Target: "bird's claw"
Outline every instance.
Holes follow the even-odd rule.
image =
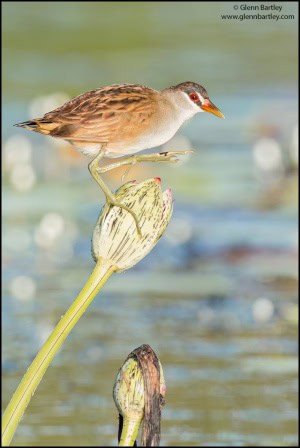
[[[142,238],[142,234],[139,222],[137,216],[133,210],[132,210],[128,207],[124,205],[120,202],[112,199],[110,198],[106,198],[106,205],[108,206],[108,210],[112,207],[117,207],[122,209],[131,214],[132,217],[135,223],[136,228],[139,238]]]
[[[159,153],[161,155],[167,156],[167,155],[171,154],[184,155],[189,153],[193,153],[195,151],[191,150],[186,150],[182,151],[167,151]]]
[[[178,159],[177,155],[184,155],[189,153],[193,153],[193,151],[191,150],[187,150],[183,151],[169,151],[158,153],[163,156],[165,161],[168,161],[172,163],[175,163],[179,161],[179,157]]]

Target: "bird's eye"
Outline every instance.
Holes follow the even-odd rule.
[[[190,93],[189,96],[190,99],[194,102],[198,101],[199,99],[198,95],[195,93]]]

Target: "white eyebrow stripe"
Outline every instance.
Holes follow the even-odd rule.
[[[202,104],[203,101],[205,101],[204,97],[202,97],[202,96],[197,90],[197,93]]]

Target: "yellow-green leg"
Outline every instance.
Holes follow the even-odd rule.
[[[135,155],[127,157],[110,164],[100,167],[99,164],[100,160],[104,157],[105,153],[101,152],[90,162],[89,166],[89,170],[92,176],[96,181],[105,194],[107,203],[110,205],[115,206],[122,208],[130,213],[134,219],[137,229],[139,236],[141,236],[141,230],[139,224],[138,219],[135,213],[129,208],[118,201],[116,199],[114,195],[104,182],[99,173],[104,173],[124,165],[134,165],[141,162],[165,162],[176,163],[178,159],[177,155],[185,155],[194,151],[188,150],[184,151],[172,151],[159,153],[149,154]]]
[[[99,167],[98,162],[104,157],[104,153],[100,152],[90,163],[88,166],[90,172],[92,176],[96,181],[104,193],[106,197],[106,201],[108,205],[115,206],[119,207],[125,210],[131,214],[135,222],[138,234],[141,238],[142,235],[139,223],[136,214],[129,208],[118,201],[116,199],[114,195],[105,183],[99,174]]]
[[[113,169],[126,165],[134,165],[141,162],[164,162],[175,163],[179,160],[177,155],[184,155],[193,152],[192,150],[188,150],[184,151],[171,151],[159,153],[149,154],[135,155],[124,158],[116,162],[97,168],[97,172],[104,173]]]

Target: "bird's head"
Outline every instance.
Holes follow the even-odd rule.
[[[185,108],[189,110],[194,113],[205,111],[205,112],[209,112],[221,118],[225,118],[223,114],[210,100],[207,92],[205,88],[197,83],[191,82],[185,82],[166,89],[176,95],[178,99],[180,94],[180,106]]]

